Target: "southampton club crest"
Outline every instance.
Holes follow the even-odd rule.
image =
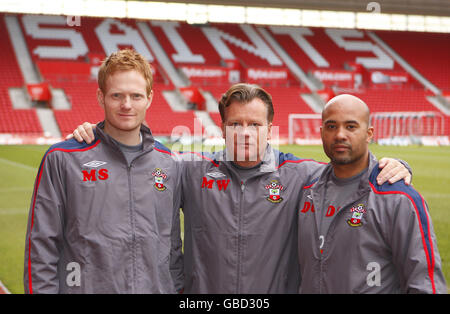
[[[270,183],[265,186],[265,190],[269,190],[269,195],[266,199],[271,202],[274,203],[279,203],[284,199],[280,196],[280,192],[285,188],[280,184],[279,184],[277,180],[271,180]]]
[[[362,223],[361,221],[364,213],[366,213],[366,211],[363,204],[359,204],[356,206],[354,206],[349,210],[353,213],[351,218],[347,220],[347,222],[350,226],[354,227],[358,227],[362,225]]]
[[[158,168],[156,168],[152,173],[152,175],[155,179],[155,185],[154,183],[155,188],[159,191],[163,191],[167,188],[164,185],[164,180],[168,179],[167,178],[167,175],[164,173],[162,169]]]

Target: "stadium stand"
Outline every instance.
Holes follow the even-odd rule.
[[[2,38],[2,49],[0,49],[0,55],[2,74],[0,77],[0,133],[39,134],[43,132],[34,109],[29,110],[25,109],[14,109],[9,94],[9,87],[21,88],[24,87],[24,81],[20,70],[7,32],[3,15],[1,15],[0,38]]]
[[[200,65],[209,66],[222,66],[220,57],[209,42],[200,28],[201,27],[192,26],[184,22],[158,22],[154,21],[149,23],[156,37],[173,63],[177,65],[191,65],[191,63],[178,59],[174,56],[177,52],[171,42],[168,38],[176,32],[183,40],[188,50],[194,55],[201,55],[203,60]]]
[[[279,126],[279,131],[280,137],[285,137],[288,132],[288,118],[289,114],[294,112],[307,113],[315,113],[305,102],[301,97],[302,89],[298,87],[293,87],[275,88],[267,87],[266,89],[272,96],[272,100],[274,104],[275,115],[274,116],[273,126]]]
[[[440,89],[446,91],[450,91],[450,60],[449,56],[450,46],[449,34],[431,33],[413,32],[377,31],[378,36],[405,59],[411,65]]]
[[[434,111],[444,115],[446,122],[445,135],[450,135],[450,118],[427,99],[434,95],[372,39],[368,31],[351,29],[330,29],[314,27],[279,27],[229,23],[200,25],[192,25],[185,22],[147,21],[145,23],[153,33],[185,85],[195,87],[210,93],[217,101],[231,84],[238,81],[256,82],[272,93],[276,113],[274,125],[279,127],[279,134],[283,139],[288,136],[288,116],[292,113],[320,113],[320,106],[331,96],[346,92],[359,96],[370,105],[372,112],[389,112]],[[164,93],[175,93],[180,87],[171,80],[163,63],[159,63],[151,43],[147,43],[137,20],[82,17],[82,27],[69,27],[62,22],[62,17],[50,17],[23,15],[17,14],[31,58],[43,81],[48,82],[52,88],[63,89],[72,107],[65,110],[53,108],[55,118],[63,135],[72,131],[74,127],[84,121],[96,122],[102,119],[103,113],[96,100],[95,93],[97,86],[95,75],[99,62],[108,54],[118,48],[132,47],[147,56],[155,70],[155,94],[147,119],[155,135],[169,136],[177,125],[185,126],[193,135],[195,111],[174,106]],[[409,32],[376,31],[375,34],[415,69],[443,92],[450,92],[450,62],[447,55],[450,45],[449,34]],[[8,94],[9,87],[25,87],[10,41],[5,39],[0,54],[0,62],[3,72],[0,82],[0,133],[43,133],[34,110],[14,110]],[[310,90],[305,83],[291,72],[281,57],[260,32],[261,28],[265,29],[284,51],[317,87],[317,91]],[[329,94],[315,105],[305,101],[304,95],[323,95],[324,90]],[[220,116],[216,110],[208,112],[212,122],[220,126]],[[0,35],[8,40],[9,33],[1,26]],[[2,24],[5,15],[1,14]]]

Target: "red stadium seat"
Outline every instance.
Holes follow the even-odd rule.
[[[0,67],[2,70],[0,77],[0,133],[10,133],[31,134],[42,135],[43,131],[37,116],[35,110],[27,110],[23,109],[19,110],[13,108],[9,95],[9,88],[20,88],[25,87],[24,81],[16,59],[15,55],[4,20],[4,15],[0,15],[0,38],[2,38],[2,49],[0,49]]]

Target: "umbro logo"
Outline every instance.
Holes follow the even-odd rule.
[[[95,168],[96,168],[103,165],[107,163],[108,162],[94,160],[84,164],[82,165],[85,166]]]
[[[206,175],[211,177],[214,178],[226,177],[226,175],[220,172],[208,172]]]
[[[97,177],[100,180],[104,180],[108,179],[109,175],[108,174],[108,170],[104,168],[100,169],[98,169],[82,170],[83,177],[83,181],[97,181]],[[97,168],[106,164],[108,163],[103,161],[94,160],[87,163],[83,164],[83,166],[93,168]]]

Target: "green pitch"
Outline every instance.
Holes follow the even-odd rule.
[[[49,146],[0,146],[0,171],[2,180],[0,182],[0,279],[12,293],[23,293],[23,269],[25,238],[29,208],[35,177],[42,157]],[[418,146],[398,147],[372,145],[371,149],[379,159],[384,156],[399,158],[407,161],[413,169],[413,185],[424,197],[429,205],[437,238],[447,284],[450,285],[450,217],[449,213],[450,195],[450,147],[422,147]],[[321,146],[297,146],[291,145],[279,147],[283,152],[290,152],[299,157],[306,158],[311,158],[321,161],[328,161],[322,150]]]

